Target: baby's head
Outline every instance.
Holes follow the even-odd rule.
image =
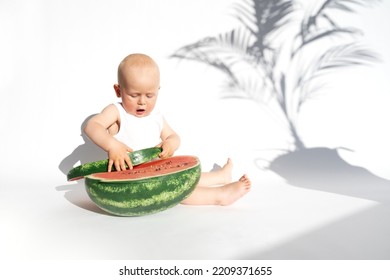
[[[144,54],[131,54],[123,59],[118,68],[118,84],[114,85],[116,95],[122,99],[122,104],[127,113],[131,114],[138,117],[143,117],[149,115],[153,110],[157,100],[157,97],[160,86],[160,77],[159,68],[155,61],[150,57]]]

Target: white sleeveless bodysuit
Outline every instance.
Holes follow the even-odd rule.
[[[161,133],[163,126],[163,117],[160,112],[154,111],[149,115],[144,117],[137,117],[130,114],[126,112],[121,103],[115,103],[120,115],[120,125],[118,133],[114,137],[118,140],[122,142],[134,150],[138,150],[153,147],[157,145],[161,142]]]

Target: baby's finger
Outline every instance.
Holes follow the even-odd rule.
[[[164,149],[159,155],[160,158],[164,158],[166,153],[165,153]]]
[[[115,166],[116,171],[121,171],[121,164],[119,160],[115,160],[114,166]]]
[[[121,171],[126,170],[126,167],[125,160],[121,161],[120,162]]]
[[[130,170],[133,169],[133,166],[131,161],[129,157],[127,157],[126,156],[125,161],[127,165]]]
[[[111,172],[113,164],[114,164],[114,162],[111,158],[108,163],[108,172]]]
[[[169,157],[169,151],[167,150],[163,150],[160,154],[160,158],[165,158]]]

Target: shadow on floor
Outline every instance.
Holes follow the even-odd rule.
[[[378,202],[378,205],[317,229],[303,234],[270,249],[255,251],[244,256],[239,257],[243,259],[377,259],[390,259],[390,243],[389,239],[390,233],[390,181],[377,176],[364,168],[351,165],[341,158],[337,149],[320,147],[288,152],[277,157],[269,164],[268,169],[285,179],[289,185],[297,187],[333,193]]]
[[[66,185],[57,186],[54,188],[58,191],[64,192],[64,198],[74,205],[88,211],[94,212],[95,213],[113,216],[107,212],[101,209],[89,198],[87,193],[85,189],[84,181],[83,179],[78,181],[75,185],[70,183]]]
[[[351,165],[341,158],[337,149],[332,149],[320,147],[314,148],[303,149],[296,151],[288,152],[275,158],[270,164],[268,169],[274,172],[286,180],[288,184],[299,187],[328,192],[380,202],[386,204],[390,204],[390,181],[377,176],[366,169],[358,166]]]
[[[369,209],[310,232],[305,233],[296,238],[266,250],[260,250],[238,257],[241,259],[266,259],[289,260],[293,259],[308,260],[342,260],[346,259],[351,260],[386,260],[390,259],[390,243],[389,239],[390,233],[390,224],[389,220],[390,214],[390,207],[382,205],[377,206]]]

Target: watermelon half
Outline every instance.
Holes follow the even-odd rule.
[[[93,162],[80,165],[70,170],[67,175],[67,180],[72,181],[80,179],[88,175],[95,173],[103,172],[107,172],[108,166],[108,159]],[[128,153],[130,158],[133,165],[134,166],[150,161],[158,157],[162,150],[158,147],[153,147],[144,149]],[[115,167],[112,168],[115,170]]]
[[[139,165],[130,170],[115,172],[111,172],[97,173],[86,176],[85,184],[87,192],[92,201],[102,209],[110,213],[121,216],[138,216],[155,213],[172,207],[178,204],[184,199],[190,195],[199,181],[201,172],[201,167],[199,159],[193,156],[175,156],[170,158],[153,161]]]

